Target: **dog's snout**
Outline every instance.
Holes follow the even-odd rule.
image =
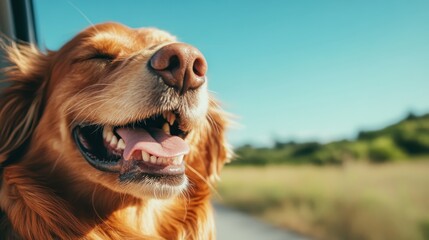
[[[205,58],[199,50],[187,44],[181,43],[174,43],[163,47],[156,52],[151,58],[150,62],[150,66],[155,72],[161,76],[165,84],[176,89],[181,94],[182,94],[189,90],[199,88],[205,81],[205,76],[207,69],[207,64]]]

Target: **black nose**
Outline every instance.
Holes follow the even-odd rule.
[[[187,44],[181,43],[174,43],[163,47],[156,52],[151,58],[150,65],[155,72],[161,76],[165,84],[176,89],[180,94],[184,94],[187,90],[199,88],[205,81],[205,76],[207,69],[207,64],[205,59],[201,52],[196,48]]]

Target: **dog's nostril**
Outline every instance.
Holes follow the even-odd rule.
[[[168,70],[172,71],[172,70],[180,68],[180,61],[178,57],[178,56],[175,55],[170,58],[169,63],[167,69]]]
[[[207,69],[207,64],[206,64],[204,59],[197,58],[194,63],[193,66],[193,70],[194,74],[195,74],[200,77],[204,77],[206,73]]]
[[[205,81],[205,76],[207,69],[207,64],[205,58],[198,49],[183,43],[174,43],[163,47],[153,55],[150,61],[150,66],[156,73],[160,75],[165,83],[169,86],[174,88],[182,94],[191,89],[198,89]]]

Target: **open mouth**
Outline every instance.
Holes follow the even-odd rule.
[[[74,139],[77,144],[78,148],[86,160],[95,168],[102,171],[111,172],[120,174],[119,179],[123,181],[140,181],[143,179],[164,179],[169,178],[170,184],[172,179],[176,178],[177,182],[183,177],[185,170],[184,156],[189,152],[189,147],[184,139],[188,133],[179,129],[180,120],[174,112],[165,112],[165,113],[152,116],[146,119],[120,126],[115,126],[92,124],[78,125],[73,130]]]

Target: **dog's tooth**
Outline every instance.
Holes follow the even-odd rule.
[[[152,164],[156,164],[157,162],[157,157],[155,156],[150,156],[150,161]]]
[[[124,141],[122,138],[118,140],[117,147],[119,149],[123,149],[121,150],[125,149],[126,146]]]
[[[107,125],[103,127],[103,138],[106,139],[108,132],[112,132],[112,127]]]
[[[179,156],[177,162],[178,160],[178,164],[182,164],[184,156],[185,155],[181,155]]]
[[[147,153],[143,151],[142,152],[142,157],[145,162],[148,162],[150,159],[150,155]]]
[[[179,155],[181,156],[177,156],[172,159],[172,163],[175,165],[179,165],[182,164],[183,160],[183,155]]]
[[[118,142],[118,141],[117,137],[113,135],[111,139],[110,144],[112,147],[116,147],[116,146]]]
[[[168,164],[169,159],[167,158],[163,158],[163,162],[161,163],[165,164]]]
[[[176,120],[176,118],[174,114],[170,112],[169,114],[168,121],[171,126],[173,125],[175,120]]]
[[[106,133],[106,139],[105,137],[106,142],[110,143],[110,142],[112,139],[114,135],[113,136],[113,132],[110,131]]]
[[[156,164],[157,163],[159,165],[163,163],[163,158],[162,157],[158,157],[157,160]]]
[[[162,128],[163,130],[166,134],[170,134],[170,125],[168,123],[164,123],[163,127]]]

